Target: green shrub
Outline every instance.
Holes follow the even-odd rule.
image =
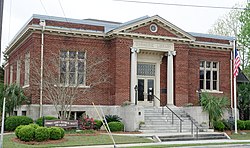
[[[95,130],[99,130],[103,124],[101,120],[94,120],[95,123],[94,128]]]
[[[38,127],[35,131],[35,140],[38,141],[44,141],[49,139],[50,138],[50,134],[48,128],[46,127]]]
[[[34,127],[27,125],[26,125],[22,127],[18,133],[20,140],[25,141],[32,141],[34,139],[35,135],[35,131]]]
[[[61,138],[63,138],[65,134],[65,130],[63,128],[59,127],[59,128],[61,132]]]
[[[250,120],[246,120],[245,122],[244,120],[245,125],[245,129],[248,130],[250,130]]]
[[[25,126],[26,125],[19,125],[15,130],[15,134],[17,138],[20,138],[19,133],[21,128]]]
[[[36,124],[40,125],[38,126],[43,126],[43,117],[41,117],[36,120]],[[56,117],[48,116],[44,116],[44,120],[56,120],[57,118]]]
[[[61,132],[60,128],[56,127],[50,127],[49,129],[50,135],[50,139],[55,140],[61,139]]]
[[[225,126],[222,121],[214,121],[213,126],[214,124],[214,129],[215,129],[219,131],[224,131],[225,127]]]
[[[245,122],[241,120],[237,120],[237,129],[242,130],[246,129],[245,128]]]
[[[31,126],[36,129],[41,126],[37,125],[39,124],[32,123],[28,125]]]
[[[225,126],[225,129],[223,130],[231,130],[231,128],[232,128],[230,124],[227,120],[223,119],[222,121]]]
[[[123,131],[124,129],[124,124],[121,122],[109,122],[108,125],[110,129],[110,131],[114,132],[115,131]]]
[[[114,115],[105,115],[105,120],[106,118],[107,123],[112,122],[121,122],[122,118],[118,117],[120,116]]]
[[[20,125],[27,125],[31,123],[33,123],[33,121],[30,117],[24,116],[11,116],[7,118],[5,122],[5,130],[8,131],[14,131],[16,128],[17,127]]]

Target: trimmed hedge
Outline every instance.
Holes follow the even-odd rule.
[[[41,117],[36,120],[36,124],[40,125],[38,126],[43,126],[43,117]],[[53,120],[58,119],[56,117],[48,116],[44,116],[44,120]]]
[[[245,121],[239,120],[237,120],[237,129],[242,130],[246,129],[245,128]]]
[[[21,128],[25,126],[26,125],[19,125],[15,130],[15,134],[17,138],[20,138],[19,133]]]
[[[99,130],[103,124],[101,120],[94,120],[95,123],[94,128],[95,130]]]
[[[108,125],[110,129],[110,131],[114,132],[115,131],[123,131],[124,129],[124,124],[121,122],[109,122]]]
[[[245,122],[245,128],[246,130],[250,130],[250,120],[243,121]]]
[[[20,140],[28,142],[29,141],[30,141],[34,140],[35,134],[35,128],[29,125],[26,125],[22,127],[18,133]]]
[[[50,139],[55,140],[61,139],[62,136],[61,131],[59,127],[50,127],[49,129],[50,135]]]
[[[20,125],[27,125],[31,123],[33,123],[33,122],[32,118],[25,116],[11,116],[7,118],[5,122],[5,130],[8,131],[14,131],[16,128],[17,127]]]
[[[48,128],[46,127],[38,127],[35,131],[35,140],[41,142],[39,141],[44,141],[49,139],[50,138],[50,134]]]
[[[31,126],[35,129],[36,129],[41,126],[37,125],[39,124],[32,123],[28,125]]]
[[[65,130],[63,128],[59,127],[58,128],[60,129],[61,133],[61,138],[63,138],[65,134]]]

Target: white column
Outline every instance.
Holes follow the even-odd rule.
[[[176,54],[176,51],[168,51],[168,53],[166,55],[168,56],[167,67],[167,105],[173,105],[174,103],[174,79],[173,70],[174,72],[173,65],[173,56],[177,55]]]
[[[135,104],[136,100],[135,89],[136,84],[137,86],[137,54],[139,51],[138,49],[131,47],[131,72],[130,77],[131,75],[131,79],[130,83],[131,83],[130,87],[130,91],[131,103],[134,104]]]

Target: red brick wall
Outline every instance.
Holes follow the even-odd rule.
[[[224,93],[220,94],[218,93],[214,95],[223,96],[227,96],[230,100],[230,85],[231,87],[230,80],[230,51],[207,50],[202,49],[191,48],[189,54],[190,57],[193,57],[189,59],[189,87],[189,102],[195,104],[197,104],[198,100],[198,95],[196,91],[198,90],[199,86],[199,64],[201,60],[210,61],[215,61],[219,62],[219,91],[221,91]]]
[[[150,30],[150,26],[151,24],[148,25],[144,26],[139,28],[132,31],[130,32],[136,33],[143,34],[152,35],[161,36],[174,37],[178,37],[173,33],[172,33],[164,28],[158,25],[157,24],[158,28],[157,32],[151,32]]]
[[[77,24],[73,23],[61,22],[56,21],[46,20],[46,26],[55,26],[60,27],[71,28],[80,29],[89,30],[104,31],[104,27],[102,26],[96,26],[84,24]],[[34,20],[33,18],[29,24],[31,25],[32,24],[36,24],[38,25],[40,21],[39,19],[34,18]]]
[[[162,62],[160,66],[160,88],[161,90],[160,101],[161,99],[160,104],[161,106],[165,106],[167,103],[167,94],[166,92],[162,92],[162,89],[167,89],[167,58],[165,55],[162,59]]]

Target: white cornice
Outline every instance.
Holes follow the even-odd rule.
[[[228,50],[232,50],[233,46],[232,48],[232,45],[228,44],[214,43],[208,42],[204,42],[196,41],[189,44],[192,45],[190,46],[197,47],[210,48],[214,48]]]
[[[115,34],[113,35],[118,35],[130,37],[134,37],[148,39],[153,39],[162,40],[177,41],[190,42],[194,41],[193,40],[182,38],[169,37],[165,36],[149,35],[145,34],[133,33],[121,33],[123,32]]]
[[[133,28],[138,26],[142,26],[150,22],[154,22],[155,20],[160,22],[163,23],[163,26],[167,26],[171,28],[173,30],[177,32],[184,37],[185,37],[192,41],[195,41],[195,37],[194,37],[188,33],[184,31],[178,27],[174,25],[166,20],[162,18],[157,15],[150,17],[137,22],[126,25],[113,30],[107,33],[108,37],[109,36],[113,34],[119,34],[123,32],[125,30]]]

